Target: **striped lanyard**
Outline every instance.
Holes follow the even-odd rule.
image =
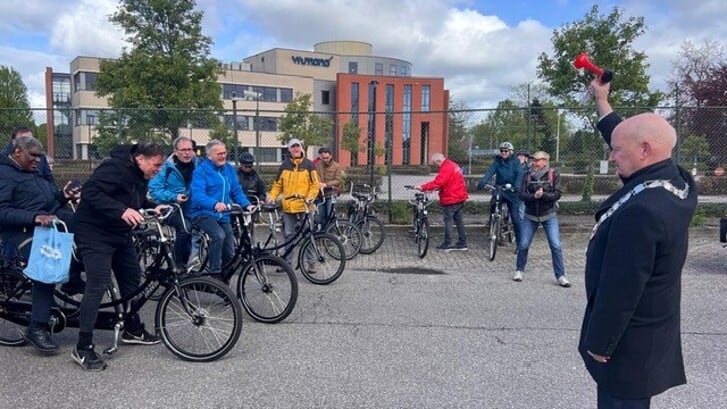
[[[633,189],[623,196],[615,203],[599,218],[598,222],[594,226],[589,241],[593,239],[600,225],[616,212],[616,210],[629,200],[646,189],[661,187],[683,200],[688,196],[689,190],[689,185],[687,184],[684,189],[679,189],[677,188],[667,180],[656,180],[652,181],[646,181],[634,187]]]

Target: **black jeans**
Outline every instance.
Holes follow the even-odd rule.
[[[624,399],[615,397],[604,391],[599,386],[597,394],[597,409],[650,409],[650,398],[638,399]]]
[[[191,220],[183,216],[177,212],[171,218],[168,223],[169,226],[175,229],[174,256],[176,265],[181,266],[186,265],[190,256],[192,244],[192,237],[191,233],[193,227]],[[189,234],[185,229],[185,226],[190,232]]]
[[[79,313],[80,333],[92,333],[94,328],[102,298],[111,283],[111,273],[114,272],[121,296],[126,297],[139,287],[141,276],[141,272],[134,246],[130,235],[124,239],[113,237],[118,241],[114,242],[94,241],[85,239],[77,234],[76,239],[77,250],[81,253],[86,273],[86,286]],[[137,333],[141,328],[141,323],[138,314],[130,314],[125,320],[125,329]]]

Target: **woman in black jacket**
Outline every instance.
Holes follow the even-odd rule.
[[[20,136],[16,140],[9,154],[0,154],[0,225],[6,248],[17,248],[23,241],[32,238],[35,226],[49,226],[54,219],[60,219],[67,223],[71,222],[72,212],[64,205],[72,197],[74,192],[60,190],[52,183],[40,175],[37,169],[43,155],[42,144],[36,139],[30,136]],[[42,352],[55,352],[60,347],[50,337],[48,325],[50,314],[54,285],[33,281],[31,321],[25,334],[25,339]],[[30,250],[30,244],[20,249],[22,258],[28,258]]]
[[[80,327],[79,340],[71,356],[86,370],[104,370],[107,364],[97,356],[93,348],[93,331],[102,297],[111,280],[111,273],[113,269],[122,298],[128,295],[139,287],[141,273],[132,239],[132,229],[144,220],[138,209],[155,207],[147,198],[148,180],[158,173],[165,159],[165,153],[159,145],[152,143],[142,143],[132,146],[119,146],[111,152],[111,157],[100,164],[83,187],[81,203],[74,218],[75,241],[84,263],[86,274],[86,286],[79,313]],[[137,314],[127,317],[121,339],[122,343],[147,345],[159,343],[160,339],[146,331]]]

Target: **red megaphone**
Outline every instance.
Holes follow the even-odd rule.
[[[612,71],[608,70],[604,70],[592,63],[586,53],[579,53],[575,58],[573,64],[576,69],[580,69],[584,68],[589,71],[597,75],[602,83],[606,83],[611,81],[613,77]]]

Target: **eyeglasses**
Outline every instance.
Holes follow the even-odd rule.
[[[502,149],[501,148],[500,153],[505,153],[510,151],[506,149]]]
[[[28,152],[27,153],[34,158],[40,158],[42,157],[42,153]]]

